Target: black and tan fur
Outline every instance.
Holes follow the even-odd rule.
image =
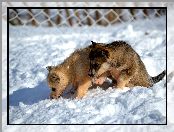
[[[160,74],[155,77],[151,77],[148,73],[143,62],[142,61],[140,57],[131,46],[127,43],[123,41],[117,41],[107,44],[105,44],[92,42],[92,47],[91,51],[89,55],[90,61],[90,66],[89,75],[92,77],[96,78],[102,76],[109,76],[111,75],[116,81],[115,86],[119,88],[122,88],[126,86],[129,87],[139,86],[150,87],[154,84],[162,80],[166,73],[164,71]],[[109,70],[109,75],[108,73]]]

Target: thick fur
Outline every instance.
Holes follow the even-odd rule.
[[[91,85],[91,79],[88,74],[89,72],[90,66],[89,55],[91,47],[87,46],[89,47],[83,49],[77,50],[68,57],[64,62],[57,66],[48,66],[47,68],[49,72],[47,78],[48,84],[49,86],[52,90],[50,97],[53,99],[55,99],[59,97],[68,85],[72,84],[73,87],[77,89],[76,92],[76,97],[78,98],[82,98],[86,93]],[[101,77],[101,78],[94,80],[94,84],[96,81],[96,84],[101,84],[105,81],[105,77]]]
[[[162,80],[165,75],[165,71],[155,77],[151,77],[148,73],[143,62],[142,61],[140,57],[130,45],[123,41],[116,41],[109,44],[105,44],[97,43],[93,42],[93,45],[91,51],[89,55],[90,61],[90,75],[95,78],[102,76],[106,76],[111,75],[116,81],[115,86],[119,88],[122,88],[126,86],[129,87],[139,86],[150,87],[154,84]],[[109,70],[110,74],[107,74]]]

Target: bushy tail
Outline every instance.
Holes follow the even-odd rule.
[[[163,72],[158,75],[154,77],[152,77],[153,82],[154,84],[158,82],[163,79],[166,74],[166,70],[163,71]]]

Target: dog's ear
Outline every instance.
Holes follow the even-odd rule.
[[[53,69],[54,66],[48,66],[46,68],[49,72],[52,68]]]
[[[97,43],[93,41],[92,42],[91,40],[92,44],[93,49],[95,47]]]

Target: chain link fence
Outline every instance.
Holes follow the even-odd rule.
[[[19,9],[15,8],[9,10],[9,24],[15,26],[23,25],[24,26],[30,25],[35,26],[45,26],[49,27],[56,26],[84,26],[86,25],[91,26],[98,25],[103,26],[107,26],[112,25],[118,23],[128,23],[136,20],[143,19],[151,19],[155,17],[160,17],[166,15],[166,9],[55,9],[44,8],[42,9]]]

